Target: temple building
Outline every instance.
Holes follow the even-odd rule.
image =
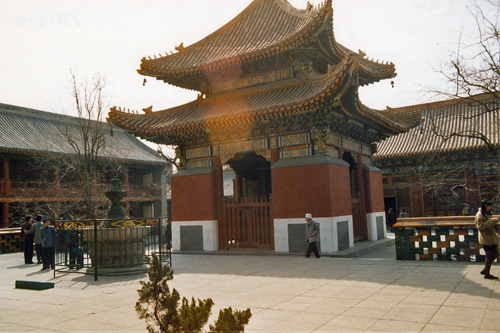
[[[178,87],[199,91],[199,97],[192,102],[169,109],[154,111],[149,107],[140,112],[113,106],[109,114],[109,122],[144,139],[161,144],[174,145],[181,167],[172,178],[172,232],[174,249],[212,251],[237,247],[269,248],[279,252],[299,252],[305,249],[304,215],[310,212],[321,227],[320,246],[323,253],[331,253],[351,248],[357,240],[376,240],[385,237],[385,219],[381,171],[372,165],[375,142],[406,131],[419,122],[415,115],[403,116],[391,112],[374,110],[362,104],[358,96],[358,88],[396,76],[394,64],[369,60],[363,52],[352,52],[334,39],[332,0],[317,6],[308,5],[305,10],[296,9],[285,0],[254,0],[246,9],[218,30],[190,46],[179,45],[174,54],[142,59],[138,72]],[[234,172],[232,195],[224,195],[224,169]]]
[[[396,211],[403,209],[412,217],[473,215],[484,198],[493,202],[500,202],[500,98],[498,94],[489,93],[469,97],[390,109],[391,113],[406,116],[413,114],[420,114],[422,120],[419,125],[407,132],[389,138],[379,143],[374,158],[374,165],[383,171],[384,197],[386,209],[392,208]]]
[[[74,149],[83,149],[82,128],[94,130],[98,127],[85,127],[90,120],[0,103],[0,161],[3,169],[0,175],[0,227],[17,226],[24,221],[24,216],[41,214],[52,219],[69,218],[80,218],[86,214],[82,204],[83,183],[79,166],[79,156]],[[91,122],[100,126],[103,142],[102,149],[98,150],[93,181],[92,197],[97,211],[101,207],[104,213],[97,217],[104,219],[108,201],[103,194],[109,190],[111,179],[115,177],[121,179],[127,194],[124,200],[127,213],[132,217],[162,216],[167,214],[167,177],[172,166],[155,151],[130,134],[120,129],[113,128],[106,122]]]

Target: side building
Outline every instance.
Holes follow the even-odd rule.
[[[484,94],[467,98],[446,100],[438,102],[388,109],[396,117],[406,117],[410,115],[420,115],[421,121],[419,125],[407,132],[389,138],[378,143],[377,151],[374,155],[374,164],[383,171],[384,197],[386,211],[390,208],[407,211],[410,217],[463,215],[472,215],[482,200],[486,199],[500,203],[500,138],[500,95]]]
[[[89,121],[84,119],[5,104],[0,104],[0,158],[2,169],[0,176],[0,227],[16,226],[26,214],[41,214],[55,218],[75,218],[82,217],[85,211],[82,196],[84,185],[79,169],[81,165],[81,155],[75,151],[83,149],[85,142],[82,135],[82,127],[101,132],[102,146],[98,153],[92,184],[92,196],[96,209],[106,210],[108,204],[104,194],[109,188],[111,179],[116,177],[121,180],[127,195],[124,199],[127,213],[132,217],[162,216],[167,214],[168,176],[171,170],[171,165],[153,150],[125,131],[115,128],[104,122]]]

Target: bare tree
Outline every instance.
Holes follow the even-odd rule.
[[[486,149],[481,150],[479,163],[490,163],[486,168],[493,175],[500,174],[498,134],[494,128],[498,128],[500,100],[500,0],[471,0],[468,5],[475,27],[475,33],[471,35],[460,34],[456,50],[451,52],[449,60],[441,66],[439,72],[447,83],[445,89],[430,88],[430,92],[447,99],[455,100],[456,104],[451,103],[448,107],[456,111],[437,109],[423,114],[423,123],[420,128],[422,136],[428,140],[436,140],[436,147],[454,146],[458,142],[466,143],[481,142]],[[460,151],[444,152],[447,150],[442,148],[421,158],[420,165],[412,169],[412,174],[424,198],[437,198],[441,206],[456,206],[466,201],[478,204],[483,196],[495,201],[500,200],[500,189],[496,188],[492,193],[486,193],[466,180],[463,175],[466,170],[475,170],[475,166],[471,165],[470,156]]]
[[[439,72],[447,84],[445,89],[428,88],[428,91],[436,95],[449,99],[460,98],[462,104],[464,99],[478,106],[475,112],[459,115],[465,119],[477,119],[486,113],[497,112],[499,103],[491,101],[500,99],[500,0],[471,0],[469,7],[476,27],[476,33],[472,36],[460,35],[456,51],[452,51],[449,60],[441,66]],[[435,135],[445,141],[455,137],[464,138],[475,138],[483,141],[491,152],[498,155],[498,148],[489,135],[479,128],[451,128],[442,123],[439,113],[430,117],[426,117],[425,121],[429,122]]]
[[[157,153],[161,156],[168,162],[175,166],[177,168],[179,168],[179,159],[176,155],[176,150],[175,146],[171,145],[163,145],[157,144]]]
[[[100,155],[104,153],[106,148],[106,132],[111,130],[110,125],[102,121],[103,117],[109,106],[105,98],[104,92],[106,84],[104,79],[99,75],[89,82],[87,81],[79,82],[74,72],[70,71],[72,82],[72,96],[74,100],[74,105],[78,118],[77,132],[73,126],[67,126],[63,128],[62,133],[75,154],[74,165],[75,172],[80,178],[83,190],[83,202],[86,212],[87,218],[95,217],[96,211],[93,205],[94,200],[93,194],[98,192],[97,187],[99,175],[98,171],[104,167],[100,164]]]
[[[471,2],[471,14],[474,18],[477,31],[475,36],[471,36],[472,43],[463,42],[461,37],[458,43],[457,51],[452,53],[450,60],[445,69],[441,72],[453,88],[453,90],[436,92],[446,94],[450,97],[472,97],[475,95],[485,93],[498,93],[500,86],[500,53],[500,31],[499,27],[500,1],[488,0],[484,0],[480,2],[476,1]]]

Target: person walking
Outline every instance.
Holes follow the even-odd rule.
[[[55,247],[57,243],[57,233],[54,227],[50,225],[50,222],[49,218],[43,218],[43,226],[41,230],[42,240],[43,264],[42,271],[46,270],[50,268],[55,269]]]
[[[43,216],[39,214],[36,218],[36,221],[32,227],[34,236],[35,248],[36,253],[37,257],[37,264],[41,264],[42,262],[42,241],[41,230],[43,226],[42,220]]]
[[[483,246],[486,256],[484,269],[480,273],[485,276],[483,278],[495,280],[499,278],[490,274],[491,265],[498,256],[498,252],[499,236],[496,232],[495,226],[498,222],[498,218],[492,218],[491,207],[492,209],[492,202],[484,200],[482,203],[480,208],[475,217],[475,224],[478,230],[478,236],[479,244]]]
[[[389,208],[387,215],[386,221],[387,221],[389,227],[391,232],[393,232],[394,231],[393,226],[396,222],[396,214],[393,209],[394,208]]]
[[[320,258],[320,255],[317,248],[317,242],[319,242],[319,234],[320,228],[319,223],[313,220],[312,221],[312,216],[309,212],[305,215],[305,219],[307,223],[306,230],[306,239],[308,243],[308,246],[307,251],[305,256],[309,258],[312,250],[316,258]]]
[[[32,220],[33,220],[31,216],[27,215],[25,218],[25,222],[22,224],[21,231],[21,235],[24,236],[24,242],[25,240],[24,249],[24,258],[25,264],[34,264],[33,259],[33,249],[34,235],[34,231],[32,228]]]

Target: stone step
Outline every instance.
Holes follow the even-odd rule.
[[[395,238],[385,238],[380,240],[374,241],[368,241],[358,242],[354,243],[354,247],[346,250],[331,254],[325,254],[325,256],[331,257],[350,258],[354,258],[364,256],[371,253],[382,250],[395,245]]]
[[[42,290],[54,288],[55,284],[52,282],[38,281],[20,280],[16,280],[15,283],[15,288],[20,289],[21,289]]]
[[[354,247],[346,250],[334,253],[321,253],[321,255],[325,257],[346,258],[354,258],[364,256],[373,252],[379,251],[395,245],[394,234],[387,234],[388,238],[375,241],[369,241],[355,242]],[[214,252],[204,251],[172,251],[172,254],[195,254],[218,255],[278,255],[303,256],[305,253],[281,253],[275,252],[271,249],[255,248],[232,248],[228,250],[219,250]]]

